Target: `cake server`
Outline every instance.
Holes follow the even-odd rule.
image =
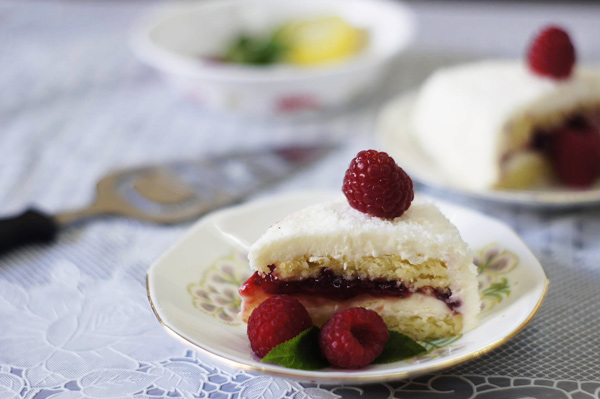
[[[119,215],[154,223],[171,224],[191,220],[211,210],[240,201],[248,195],[289,176],[302,167],[312,163],[332,150],[333,146],[318,146],[291,147],[257,151],[240,152],[208,157],[191,161],[179,161],[159,165],[142,167],[111,173],[100,180],[97,185],[95,202],[86,208],[49,215],[37,209],[29,209],[19,215],[0,220],[0,254],[17,247],[28,243],[53,241],[60,229],[99,215]]]

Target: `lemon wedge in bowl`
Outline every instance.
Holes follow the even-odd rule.
[[[365,47],[368,40],[368,33],[364,30],[351,25],[341,18],[335,16],[296,20],[286,23],[276,32],[275,37],[286,46],[285,61],[294,64],[307,66],[335,62],[349,57],[358,53]]]

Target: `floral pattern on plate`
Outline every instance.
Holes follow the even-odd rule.
[[[511,271],[518,265],[518,257],[513,253],[501,247],[497,244],[489,244],[475,254],[473,262],[477,266],[478,276],[479,290],[481,298],[481,313],[487,312],[508,297],[511,293],[510,281],[507,275]]]
[[[238,252],[234,252],[229,255],[218,259],[207,269],[198,283],[192,283],[188,285],[188,291],[192,297],[194,306],[205,313],[212,315],[220,321],[229,324],[235,325],[242,323],[238,316],[241,309],[241,299],[238,293],[238,289],[249,276],[249,271],[246,254]]]

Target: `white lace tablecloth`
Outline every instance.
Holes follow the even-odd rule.
[[[208,359],[168,335],[156,321],[148,304],[144,284],[146,268],[190,226],[160,227],[126,219],[104,218],[65,230],[55,244],[29,247],[0,257],[0,398],[55,399],[106,398],[368,398],[600,398],[600,208],[553,212],[483,203],[458,197],[448,198],[500,218],[512,226],[540,259],[552,283],[547,298],[537,316],[518,336],[491,354],[444,372],[407,381],[363,386],[310,385],[232,369]],[[0,212],[7,216],[33,204],[49,212],[82,206],[92,200],[94,182],[107,171],[126,166],[197,157],[207,153],[295,142],[314,142],[322,138],[341,139],[344,144],[335,154],[268,192],[339,187],[347,163],[358,150],[375,145],[370,135],[374,124],[373,105],[348,113],[296,120],[248,121],[206,113],[170,90],[156,73],[135,61],[127,44],[129,27],[154,4],[139,2],[6,2],[0,3]],[[507,6],[467,3],[456,6],[419,3],[414,5],[422,27],[411,56],[402,61],[389,92],[415,85],[435,66],[464,57],[493,54],[518,56],[522,51],[522,41],[535,27],[550,20],[567,23],[576,38],[581,60],[600,60],[600,7],[592,5],[580,7],[511,4]]]

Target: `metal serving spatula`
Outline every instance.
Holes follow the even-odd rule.
[[[119,215],[155,223],[169,224],[182,222],[193,219],[211,210],[234,203],[270,184],[287,177],[300,168],[316,161],[331,150],[332,146],[282,148],[260,151],[233,153],[190,161],[181,161],[155,166],[142,167],[113,173],[102,178],[97,185],[97,196],[95,202],[87,208],[61,213],[51,216],[35,209],[29,209],[20,215],[0,220],[0,254],[27,243],[52,241],[61,228],[91,217],[101,215]]]

